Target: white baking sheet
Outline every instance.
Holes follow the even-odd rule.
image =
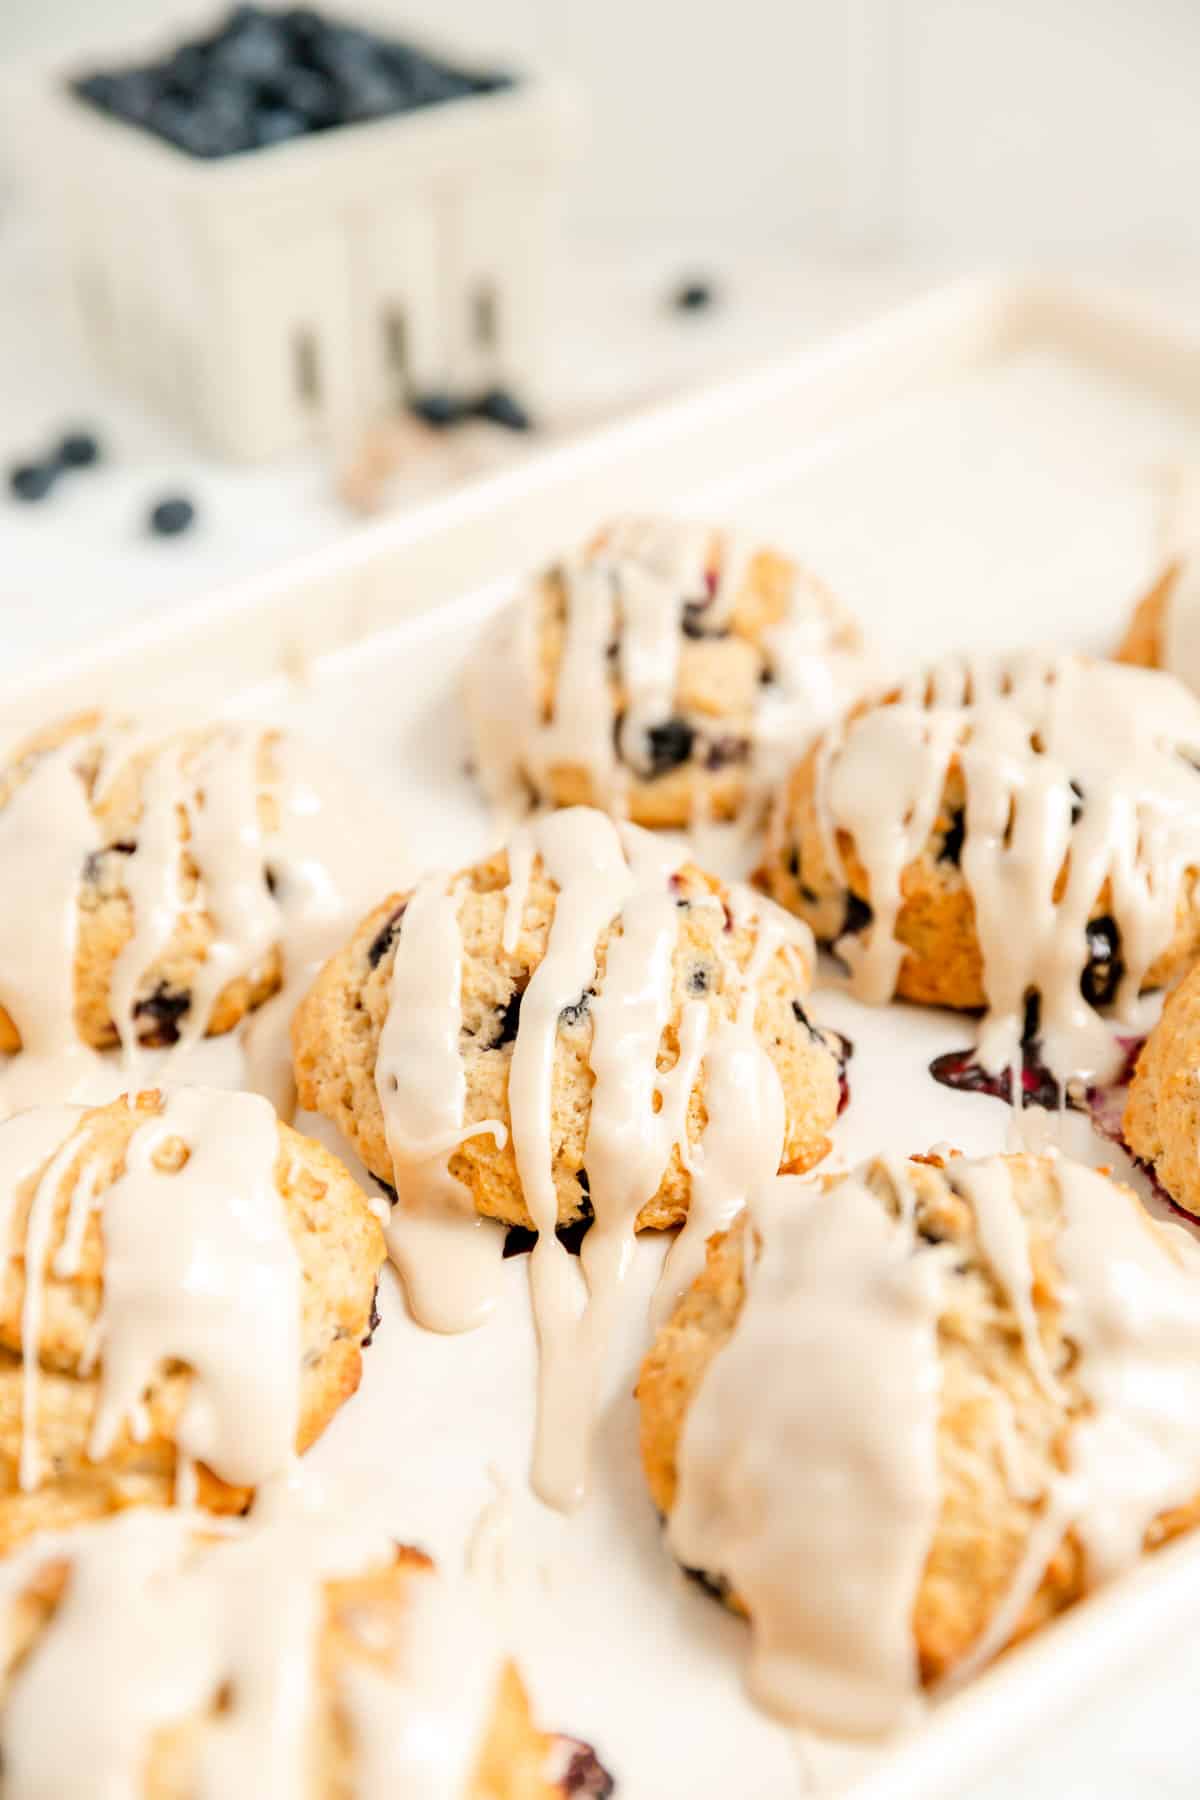
[[[379,532],[344,563],[296,570],[247,602],[214,607],[206,632],[164,634],[66,671],[54,687],[13,700],[11,718],[68,698],[173,686],[184,662],[234,710],[278,717],[324,743],[386,815],[393,885],[407,884],[423,866],[470,861],[493,837],[470,780],[457,678],[474,632],[523,561],[615,510],[667,503],[763,532],[797,553],[845,596],[896,668],[919,655],[1035,640],[1102,650],[1152,566],[1157,479],[1171,460],[1200,454],[1200,385],[1194,345],[1143,336],[1116,314],[1074,300],[973,287],[844,346],[638,427],[418,521]],[[415,1329],[389,1275],[362,1388],[313,1453],[314,1463],[360,1483],[384,1504],[397,1534],[452,1562],[467,1554],[501,1588],[542,1718],[596,1743],[627,1800],[780,1796],[853,1781],[864,1800],[962,1793],[996,1752],[1200,1611],[1200,1544],[1171,1550],[934,1713],[912,1741],[869,1758],[798,1740],[751,1708],[740,1689],[746,1628],[671,1568],[637,1465],[633,1379],[647,1340],[645,1305],[664,1245],[648,1238],[639,1247],[623,1339],[614,1348],[588,1503],[568,1521],[539,1506],[524,1480],[533,1419],[534,1347],[523,1258],[509,1261],[499,1314],[475,1335],[444,1339]],[[838,1158],[949,1141],[970,1152],[1002,1147],[1011,1115],[994,1101],[945,1091],[925,1071],[933,1054],[968,1043],[971,1028],[946,1015],[902,1006],[871,1014],[833,990],[813,1010],[855,1039],[851,1107],[837,1128]],[[1077,1119],[1078,1143],[1099,1162],[1112,1157]],[[283,666],[290,673],[249,686],[241,676]],[[363,642],[362,627],[390,617],[401,622]],[[347,646],[312,662],[309,652],[344,640]],[[466,591],[486,571],[497,577],[486,591]]]

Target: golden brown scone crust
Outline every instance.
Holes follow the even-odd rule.
[[[376,1566],[360,1576],[324,1582],[324,1610],[316,1646],[318,1707],[312,1722],[313,1783],[307,1800],[357,1800],[354,1745],[338,1691],[347,1671],[355,1667],[386,1669],[402,1643],[410,1582],[424,1578],[430,1563],[420,1552],[401,1548],[390,1565]],[[562,1791],[547,1775],[554,1740],[535,1728],[524,1683],[510,1661],[502,1669],[480,1753],[464,1800],[554,1800]],[[144,1800],[187,1800],[194,1793],[205,1730],[218,1715],[215,1706],[156,1732],[150,1743],[140,1792]],[[65,1555],[43,1566],[13,1604],[0,1672],[0,1704],[12,1679],[51,1622],[68,1584],[69,1559]]]
[[[98,1160],[101,1193],[123,1171],[126,1148],[137,1127],[162,1109],[159,1093],[152,1091],[94,1110],[87,1144],[65,1173],[49,1237],[44,1277],[37,1391],[37,1437],[44,1481],[32,1492],[22,1492],[18,1480],[23,1415],[21,1315],[25,1287],[24,1242],[36,1174],[21,1186],[12,1215],[12,1254],[0,1281],[0,1555],[33,1530],[56,1529],[133,1505],[172,1503],[176,1463],[175,1435],[192,1377],[182,1365],[165,1366],[145,1396],[150,1433],[140,1443],[124,1429],[103,1461],[90,1462],[87,1451],[100,1376],[80,1374],[81,1358],[102,1301],[104,1268],[103,1211],[93,1212],[85,1229],[77,1273],[67,1278],[54,1273],[53,1258],[65,1229],[70,1192],[84,1155]],[[280,1123],[276,1180],[301,1268],[303,1358],[297,1451],[307,1450],[360,1381],[363,1339],[370,1333],[375,1290],[384,1255],[383,1235],[359,1188],[333,1154]],[[228,1485],[200,1465],[198,1503],[216,1512],[240,1512],[250,1498],[250,1489]]]
[[[114,780],[97,796],[98,759],[86,739],[103,721],[96,711],[55,722],[26,741],[0,771],[0,810],[42,757],[77,737],[81,740],[76,770],[89,798],[103,848],[89,858],[80,876],[75,964],[75,1026],[82,1040],[100,1050],[119,1042],[110,1007],[110,986],[115,962],[134,931],[133,907],[123,880],[127,849],[136,842],[142,806],[142,782],[152,757],[165,747],[166,738],[132,755]],[[180,809],[183,911],[166,948],[144,973],[138,988],[139,1036],[144,1043],[172,1042],[175,1034],[153,1011],[156,999],[177,1002],[187,996],[214,937],[213,923],[200,901],[198,872],[186,849],[188,826],[186,812]],[[215,999],[206,1034],[223,1035],[279,988],[282,972],[281,953],[275,946],[259,968],[226,984]],[[263,733],[259,753],[259,821],[266,831],[277,824],[276,799],[269,785],[274,772],[273,733]],[[17,1025],[0,1006],[0,1052],[13,1053],[22,1047]],[[212,733],[203,731],[180,734],[178,742],[198,752]]]
[[[1062,1205],[1050,1158],[1016,1156],[1014,1192],[1029,1225],[1034,1300],[1043,1343],[1067,1402],[1056,1406],[1032,1378],[1023,1352],[1018,1321],[978,1242],[971,1205],[953,1191],[954,1160],[917,1159],[908,1166],[918,1197],[916,1219],[922,1237],[953,1245],[958,1255],[946,1281],[947,1303],[939,1324],[941,1391],[938,1438],[941,1511],[915,1605],[913,1627],[923,1681],[932,1684],[949,1672],[975,1642],[1010,1587],[1043,1502],[1012,1493],[1001,1439],[1004,1411],[1009,1411],[1023,1460],[1036,1479],[1066,1466],[1071,1425],[1088,1405],[1076,1374],[1074,1348],[1062,1333],[1062,1281],[1054,1253]],[[638,1384],[643,1465],[654,1504],[667,1516],[675,1501],[678,1446],[687,1412],[710,1361],[732,1334],[744,1300],[745,1216],[727,1234],[711,1239],[706,1268],[680,1302],[645,1359]],[[1085,1559],[1076,1536],[1066,1534],[1009,1641],[1018,1642],[1081,1597],[1086,1587]],[[1200,1496],[1190,1505],[1160,1516],[1146,1536],[1146,1548],[1154,1548],[1200,1521]],[[868,1180],[890,1212],[896,1210],[894,1191],[883,1164],[874,1163]]]
[[[1115,654],[1115,660],[1143,667],[1164,668],[1164,617],[1169,600],[1182,566],[1177,562],[1171,562],[1139,601],[1131,617],[1124,637]]]
[[[1167,999],[1160,1018],[1140,1050],[1123,1117],[1124,1136],[1133,1154],[1151,1167],[1156,1179],[1182,1209],[1200,1218],[1200,1040],[1200,970],[1193,969]]]
[[[631,772],[626,796],[631,820],[649,828],[683,828],[699,813],[721,821],[736,817],[747,795],[746,761],[731,760],[716,768],[704,767],[701,752],[718,744],[748,744],[762,684],[772,669],[769,633],[787,617],[793,592],[829,623],[829,649],[855,650],[860,641],[856,624],[837,599],[819,582],[781,553],[764,547],[749,557],[728,618],[726,636],[681,637],[673,714],[690,722],[698,733],[692,759],[650,779]],[[552,719],[565,638],[566,604],[561,572],[553,568],[538,579],[537,698],[543,721]],[[536,796],[559,807],[603,804],[585,766],[560,762],[547,771],[547,791]],[[628,704],[617,660],[612,661],[609,680],[614,722]],[[725,555],[723,534],[711,532],[707,566],[715,577]],[[602,548],[608,533],[601,531],[591,547]],[[526,771],[535,788],[534,772]]]
[[[395,1185],[374,1074],[395,955],[395,924],[408,897],[394,893],[363,920],[347,945],[329,961],[292,1021],[296,1081],[301,1106],[331,1118],[378,1180]],[[459,915],[463,939],[462,1048],[466,1073],[465,1123],[497,1118],[509,1125],[507,1086],[513,1043],[500,1041],[506,1010],[526,986],[545,953],[558,892],[535,861],[518,941],[511,954],[501,947],[509,863],[503,852],[466,871]],[[755,1034],[779,1073],[788,1110],[783,1166],[792,1171],[805,1170],[827,1153],[839,1098],[836,1060],[796,1006],[804,999],[792,951],[778,951],[760,980]],[[698,969],[703,971],[712,1020],[733,1015],[735,996],[721,990],[721,955],[746,966],[757,935],[744,925],[731,930],[723,906],[696,902],[725,893],[720,883],[688,865],[676,879],[683,908],[674,964],[673,1012],[659,1051],[659,1069],[671,1068],[678,1056],[678,1024]],[[591,1017],[585,1006],[575,1022],[559,1018],[552,1084],[553,1171],[562,1224],[586,1212],[581,1181],[591,1101]],[[451,1173],[469,1189],[479,1214],[529,1227],[510,1136],[501,1150],[483,1133],[467,1140],[447,1161]],[[685,1219],[691,1183],[675,1149],[659,1189],[639,1213],[638,1228],[666,1228]],[[695,1144],[706,1122],[703,1073],[688,1105],[688,1140]],[[609,928],[598,938],[596,989],[602,988]]]
[[[895,938],[905,949],[894,990],[897,997],[924,1004],[974,1011],[988,1005],[973,901],[958,862],[943,855],[947,836],[960,829],[966,796],[960,760],[951,758],[935,827],[920,854],[903,870]],[[852,836],[839,829],[836,838],[846,880],[831,866],[819,818],[816,788],[821,746],[817,744],[793,771],[771,809],[759,882],[773,899],[809,923],[819,941],[833,944],[847,929],[869,933],[870,884]],[[1182,877],[1173,938],[1148,971],[1145,989],[1167,985],[1200,956],[1200,871],[1191,868]],[[1091,907],[1089,917],[1097,920],[1112,913],[1111,885],[1107,878]],[[1056,888],[1056,899],[1066,885],[1065,863]]]

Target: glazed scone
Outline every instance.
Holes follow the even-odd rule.
[[[780,1168],[803,1171],[826,1153],[839,1099],[836,1058],[804,1012],[813,965],[804,944],[782,935],[762,968],[752,967],[768,904],[730,889],[686,862],[674,870],[655,870],[650,882],[671,930],[669,985],[660,1032],[655,1034],[653,1071],[664,1076],[678,1063],[685,1012],[708,1032],[733,1019],[753,978],[753,1034],[778,1075],[787,1105]],[[458,1137],[441,1159],[482,1215],[525,1228],[534,1224],[518,1169],[508,1089],[513,1057],[524,1027],[523,999],[553,944],[561,890],[537,848],[522,887],[519,922],[505,941],[513,879],[509,852],[502,852],[440,884],[456,897],[453,912],[461,942],[460,1013],[454,1048],[465,1086]],[[381,1096],[380,1047],[387,1028],[398,945],[403,944],[412,894],[391,894],[364,919],[342,951],[329,961],[294,1019],[295,1072],[301,1105],[332,1119],[376,1178],[394,1189],[404,1184],[393,1163]],[[597,1196],[586,1167],[596,1073],[590,1062],[597,998],[604,999],[610,945],[625,932],[623,906],[637,889],[632,875],[610,909],[601,906],[582,978],[559,1014],[553,1038],[549,1131],[558,1221],[562,1226],[589,1215]],[[677,1143],[672,1143],[656,1183],[637,1208],[637,1228],[665,1229],[687,1216],[691,1179]],[[688,1147],[700,1142],[707,1119],[705,1073],[695,1070],[683,1117]],[[561,817],[584,821],[616,843],[615,832],[599,814],[575,809]],[[479,1127],[492,1119],[502,1126],[503,1143]],[[639,970],[648,972],[654,953],[648,949]]]
[[[0,1191],[9,1248],[0,1289],[0,1552],[25,1535],[134,1505],[170,1503],[194,1486],[199,1504],[218,1512],[240,1511],[253,1488],[313,1442],[358,1384],[384,1249],[380,1228],[361,1192],[335,1156],[281,1124],[260,1096],[187,1088],[163,1096],[153,1091],[100,1108],[45,1107],[0,1124]]]
[[[1173,677],[1074,657],[1030,655],[999,661],[950,661],[852,712],[817,744],[780,791],[769,824],[762,880],[773,897],[802,917],[849,962],[860,997],[879,1003],[893,997],[987,1013],[983,1041],[997,1067],[1011,1059],[1028,1027],[1028,1002],[1037,997],[1047,1064],[1064,1073],[1108,1074],[1120,1055],[1094,1009],[1112,1002],[1124,1017],[1139,993],[1177,979],[1200,950],[1200,705]]]
[[[1200,1218],[1200,1058],[1200,969],[1193,970],[1167,998],[1160,1017],[1139,1052],[1121,1123],[1125,1142],[1136,1157],[1148,1165],[1166,1193],[1184,1211]]]
[[[173,1043],[198,991],[207,1033],[225,1033],[277,988],[280,978],[278,911],[269,888],[269,841],[278,823],[277,735],[258,728],[225,726],[154,740],[129,723],[88,712],[57,722],[17,746],[0,772],[0,845],[9,874],[0,922],[0,1051],[16,1052],[28,1036],[45,1036],[47,1011],[62,1014],[83,1042],[99,1049],[117,1044],[122,1030],[146,1043]],[[161,928],[150,909],[166,909]]]
[[[711,1233],[730,1222],[753,1185],[784,1168],[806,1168],[825,1153],[840,1101],[838,1059],[804,1010],[815,958],[811,932],[748,888],[724,887],[650,834],[592,809],[564,808],[521,828],[505,851],[452,877],[440,874],[378,906],[323,972],[294,1019],[295,1073],[301,1104],[331,1117],[395,1200],[384,1234],[417,1320],[442,1332],[474,1328],[497,1302],[501,1272],[498,1234],[481,1229],[487,1217],[531,1230],[530,1286],[539,1343],[539,1395],[532,1484],[547,1503],[570,1509],[585,1493],[589,1442],[610,1339],[640,1229],[684,1225],[666,1260],[661,1296],[683,1291]],[[558,1233],[577,1220],[585,1304]]]
[[[677,1559],[706,1578],[752,1620],[754,1691],[769,1707],[822,1728],[875,1734],[901,1723],[922,1689],[958,1681],[1200,1515],[1200,1251],[1180,1230],[1154,1224],[1133,1194],[1100,1173],[1052,1156],[1005,1155],[976,1160],[879,1158],[847,1176],[806,1183],[784,1180],[754,1196],[740,1222],[710,1245],[708,1264],[655,1342],[639,1378],[642,1454],[648,1484]]]
[[[205,1536],[186,1515],[145,1510],[34,1542],[20,1553],[5,1592],[5,1653],[0,1668],[0,1726],[5,1740],[5,1794],[14,1800],[47,1794],[127,1793],[148,1800],[254,1794],[269,1767],[273,1792],[319,1800],[370,1800],[383,1795],[427,1795],[452,1800],[566,1800],[584,1748],[538,1730],[521,1677],[473,1595],[439,1575],[419,1552],[393,1548],[375,1532],[299,1512],[240,1525],[223,1537]],[[613,1791],[593,1756],[591,1794]]]
[[[859,634],[852,617],[820,583],[785,555],[706,526],[669,519],[629,518],[613,523],[576,554],[535,577],[485,634],[469,670],[468,701],[480,774],[492,798],[510,810],[519,802],[601,806],[649,827],[685,827],[695,818],[728,820],[761,795],[782,754],[794,756],[857,690]]]

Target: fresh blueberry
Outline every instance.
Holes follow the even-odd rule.
[[[462,400],[442,390],[436,390],[414,397],[410,402],[410,408],[415,415],[429,425],[439,428],[444,428],[457,424],[468,415],[469,409]]]
[[[57,473],[54,463],[30,463],[18,465],[10,471],[9,482],[10,490],[14,497],[24,502],[37,502],[45,498],[53,487]]]
[[[704,279],[694,278],[683,282],[677,287],[672,296],[672,305],[676,311],[693,312],[706,309],[713,304],[716,296],[714,289],[710,282]]]
[[[254,124],[255,142],[258,147],[265,147],[284,142],[304,135],[308,129],[305,119],[299,114],[283,106],[258,110]]]
[[[94,465],[100,459],[100,445],[96,435],[87,431],[74,431],[63,435],[54,457],[58,464],[65,468],[82,468]]]
[[[183,496],[169,496],[156,503],[150,512],[148,521],[151,532],[159,536],[177,536],[189,529],[195,519],[195,508],[192,502]]]
[[[533,427],[533,421],[529,413],[507,389],[496,387],[484,394],[476,404],[475,411],[479,416],[507,429],[519,432],[530,431]]]

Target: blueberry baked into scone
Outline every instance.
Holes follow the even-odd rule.
[[[626,518],[599,532],[584,548],[533,578],[483,635],[469,669],[467,695],[479,772],[491,798],[512,813],[534,804],[599,806],[648,827],[686,827],[695,820],[729,820],[761,798],[782,757],[795,756],[861,685],[858,626],[823,584],[784,554],[701,524],[661,518]]]
[[[259,725],[227,723],[174,732],[155,731],[123,718],[88,711],[57,722],[18,744],[0,770],[0,856],[5,872],[5,898],[0,920],[0,1052],[26,1052],[25,1064],[44,1060],[51,1073],[33,1098],[57,1098],[70,1087],[71,1059],[86,1063],[88,1049],[165,1044],[227,1032],[278,989],[285,972],[285,939],[328,911],[339,887],[328,854],[337,841],[315,764],[290,737]]]
[[[1200,1516],[1200,1251],[1180,1229],[1154,1223],[1131,1191],[1098,1172],[1053,1155],[1000,1155],[978,1159],[881,1157],[840,1178],[767,1184],[727,1234],[713,1238],[706,1267],[655,1340],[639,1379],[643,1468],[675,1558],[750,1620],[752,1691],[770,1710],[838,1733],[879,1734],[902,1723],[925,1690],[953,1685]]]
[[[239,1511],[257,1485],[276,1474],[314,1441],[359,1383],[363,1341],[370,1338],[384,1243],[366,1199],[335,1156],[283,1125],[260,1095],[181,1087],[165,1097],[154,1090],[95,1109],[46,1105],[0,1124],[0,1196],[7,1249],[0,1292],[0,1551],[26,1535],[136,1505],[192,1501],[217,1512]]]
[[[3,1568],[4,1649],[0,1670],[0,1731],[4,1744],[4,1791],[8,1800],[118,1794],[149,1800],[223,1800],[269,1792],[293,1800],[559,1800],[612,1793],[612,1783],[588,1746],[539,1731],[520,1675],[476,1596],[436,1571],[422,1554],[398,1547],[353,1519],[287,1503],[212,1534],[195,1515],[147,1509],[35,1540]]]
[[[294,1019],[295,1073],[301,1104],[332,1119],[376,1178],[399,1197],[386,1232],[418,1317],[444,1330],[475,1323],[490,1303],[485,1249],[473,1228],[480,1215],[537,1231],[535,1298],[543,1344],[570,1315],[555,1230],[585,1224],[582,1267],[594,1294],[610,1295],[627,1268],[635,1230],[687,1224],[669,1259],[667,1281],[684,1286],[709,1234],[729,1220],[755,1179],[811,1166],[827,1151],[840,1100],[836,1041],[822,1034],[806,1010],[815,957],[810,933],[764,897],[707,876],[661,840],[591,809],[567,808],[520,828],[506,850],[452,877],[442,873],[380,902],[326,966]],[[457,1221],[459,1256],[447,1230]]]
[[[1200,948],[1200,703],[1170,675],[1082,658],[1031,653],[1002,660],[951,660],[923,671],[904,685],[854,709],[815,745],[779,792],[768,829],[762,880],[774,898],[798,914],[847,961],[858,995],[877,1004],[893,998],[986,1012],[980,1043],[982,1061],[1004,1065],[1034,1022],[1047,1064],[1062,1074],[1112,1075],[1122,1053],[1096,1009],[1111,1002],[1121,1018],[1141,991],[1169,984],[1190,966]]]

